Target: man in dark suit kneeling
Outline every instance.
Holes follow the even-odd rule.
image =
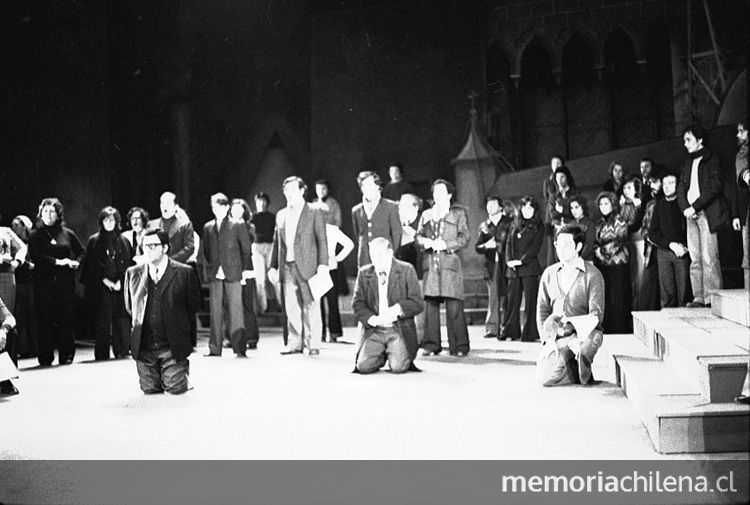
[[[125,306],[131,317],[131,350],[137,366],[141,389],[147,394],[163,393],[180,394],[189,390],[188,379],[189,363],[187,358],[193,349],[190,332],[190,326],[200,302],[198,283],[194,270],[189,266],[170,259],[167,255],[169,248],[169,235],[161,229],[150,229],[145,234],[142,245],[148,261],[144,264],[131,267],[127,270],[125,278]]]
[[[353,310],[363,329],[356,361],[356,371],[364,374],[376,372],[388,361],[391,373],[403,373],[414,368],[413,363],[418,347],[414,316],[424,311],[424,303],[416,272],[411,264],[394,259],[392,247],[389,240],[381,236],[369,242],[369,253],[372,263],[359,268],[352,305]]]

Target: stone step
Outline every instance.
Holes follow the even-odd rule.
[[[664,454],[683,453],[744,452],[750,442],[748,426],[750,419],[750,410],[749,406],[730,403],[710,404],[706,403],[697,387],[674,372],[668,365],[657,358],[633,335],[606,335],[604,345],[613,358],[617,382],[631,402],[646,428],[657,451]]]
[[[714,316],[708,308],[697,309],[675,308],[658,311],[633,313],[634,331],[635,336],[648,350],[651,356],[663,361],[678,374],[698,387],[705,400],[713,403],[730,401],[739,394],[747,370],[750,329],[732,321]]]
[[[659,353],[656,357],[660,359],[674,371],[686,380],[696,384],[704,400],[713,403],[731,402],[741,391],[747,371],[748,361],[748,353],[735,345],[729,340],[699,328],[694,328],[690,330],[678,329],[657,330]]]
[[[734,290],[723,290],[713,295],[711,311],[715,316],[735,322],[746,327],[750,327],[750,292],[743,289],[738,289]]]

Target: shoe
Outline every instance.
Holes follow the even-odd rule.
[[[458,351],[457,354],[460,357],[464,357],[468,356],[468,351]]]
[[[59,360],[59,365],[67,365],[72,364],[73,360],[73,358],[65,358]]]
[[[690,301],[692,302],[687,303],[686,307],[689,308],[702,308],[707,306],[703,303],[695,301]]]
[[[318,349],[310,349],[309,352],[309,356],[317,356],[320,354],[320,350]]]
[[[221,357],[221,354],[210,353],[210,352],[203,355],[205,357]]]
[[[441,350],[433,351],[428,350],[424,349],[426,350],[422,350],[422,356],[432,356],[432,355],[436,356],[440,354]]]
[[[0,384],[0,395],[10,396],[19,395],[19,390],[9,381],[5,381]]]
[[[248,343],[247,348],[253,350],[257,349],[257,343],[253,343],[255,342],[251,343]]]
[[[735,397],[733,400],[734,402],[739,404],[750,405],[750,395],[742,395]]]
[[[247,358],[246,352],[242,351],[244,352],[236,353],[235,354],[236,358]]]
[[[301,354],[304,352],[301,350],[297,350],[290,349],[279,352],[282,355],[288,355],[297,354]]]
[[[484,337],[485,338],[487,339],[498,338],[498,336],[496,334],[489,332],[485,334]]]

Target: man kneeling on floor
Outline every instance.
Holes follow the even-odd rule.
[[[353,311],[362,327],[362,333],[356,359],[356,372],[366,374],[375,372],[385,365],[387,359],[391,373],[403,373],[411,369],[418,370],[412,364],[418,348],[414,316],[424,311],[424,303],[416,272],[411,264],[394,259],[392,247],[389,240],[380,236],[369,242],[369,252],[372,263],[361,267],[358,273],[352,305]]]
[[[557,232],[554,245],[560,261],[548,267],[542,274],[537,301],[537,322],[542,340],[543,347],[537,362],[537,379],[542,386],[556,386],[570,384],[593,384],[591,365],[603,338],[601,328],[604,312],[605,285],[601,272],[590,262],[585,261],[579,256],[585,240],[584,230],[575,225],[565,225]]]
[[[200,302],[200,292],[196,275],[192,267],[168,258],[169,236],[162,229],[151,229],[146,232],[141,244],[147,257],[147,263],[131,267],[125,272],[125,308],[132,317],[131,330],[131,350],[137,366],[141,389],[147,394],[163,393],[180,394],[189,390],[188,379],[189,363],[187,359],[193,349],[190,330],[190,326]]]

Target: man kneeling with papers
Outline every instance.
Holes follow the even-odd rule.
[[[378,371],[388,360],[391,373],[403,373],[414,368],[413,363],[418,347],[414,316],[425,310],[422,294],[414,267],[408,263],[394,259],[392,247],[388,239],[379,237],[369,242],[369,252],[372,263],[361,268],[358,273],[352,305],[353,310],[362,327],[362,334],[356,360],[356,372],[366,374]]]
[[[537,379],[542,386],[556,386],[570,384],[593,384],[591,367],[594,357],[602,342],[601,324],[604,316],[605,285],[601,272],[590,262],[585,261],[579,256],[585,240],[585,232],[577,225],[565,225],[557,232],[554,245],[560,261],[548,267],[542,274],[537,301],[537,322],[543,345],[537,364]]]

